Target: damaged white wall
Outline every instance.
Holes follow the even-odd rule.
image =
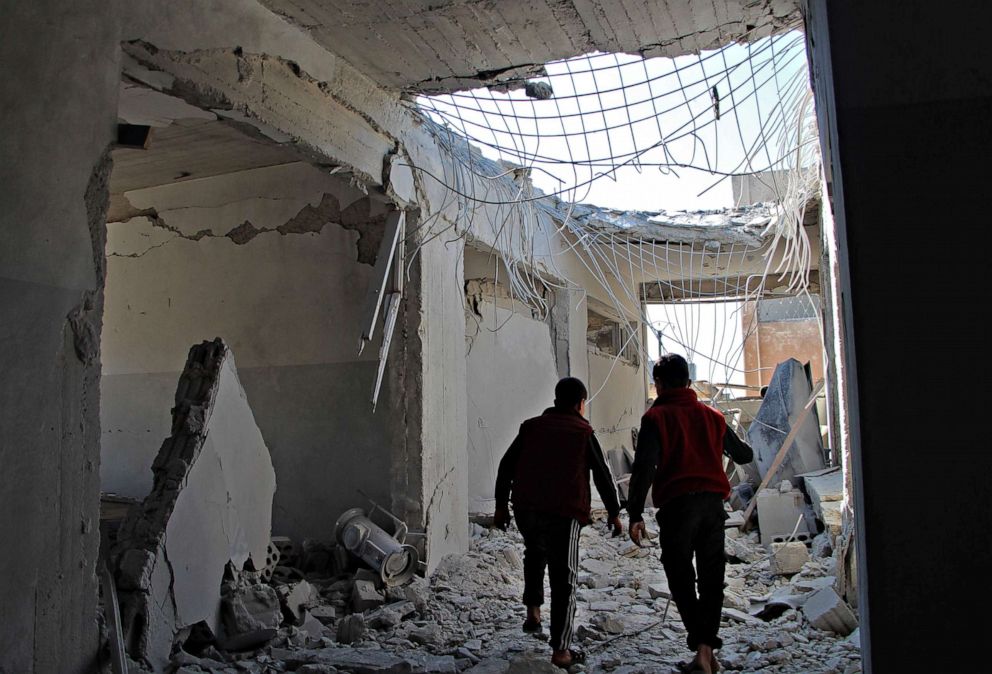
[[[156,477],[153,489],[140,506],[131,511],[122,526],[114,553],[122,614],[131,658],[150,665],[154,671],[165,671],[175,641],[182,629],[203,621],[218,638],[223,635],[219,621],[220,585],[229,561],[236,570],[264,568],[271,532],[272,499],[277,483],[268,452],[241,385],[231,350],[218,339],[192,347],[176,388],[173,429],[155,456]]]
[[[375,375],[377,344],[357,356],[363,305],[377,245],[375,223],[345,229],[341,213],[370,207],[362,193],[306,163],[292,163],[129,192],[125,196],[134,208],[155,213],[108,224],[108,272],[103,371],[103,489],[142,498],[151,486],[151,464],[162,438],[168,434],[172,391],[189,343],[220,336],[238,353],[240,377],[271,454],[281,485],[273,517],[277,534],[330,538],[329,524],[347,507],[365,504],[358,488],[389,504],[392,452],[403,445],[402,419],[389,414],[394,379],[387,376],[380,409],[374,416],[368,401]]]
[[[531,307],[517,300],[511,300],[505,286],[494,284],[494,258],[466,247],[465,254],[466,288],[465,331],[467,372],[469,510],[474,513],[492,512],[494,505],[494,486],[499,462],[524,420],[539,414],[553,403],[555,384],[559,378],[550,320],[542,320]]]

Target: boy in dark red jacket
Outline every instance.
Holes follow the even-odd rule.
[[[528,614],[523,626],[526,632],[540,632],[545,565],[548,569],[551,591],[550,644],[553,650],[552,663],[564,668],[581,661],[581,654],[570,649],[575,611],[575,594],[578,565],[578,541],[581,527],[590,522],[590,472],[607,511],[614,537],[623,533],[619,517],[620,508],[615,482],[590,424],[584,417],[587,390],[580,380],[569,377],[559,381],[555,389],[555,404],[540,416],[526,420],[500,463],[495,489],[496,505],[494,525],[505,530],[510,520],[508,504],[511,490],[515,517],[525,545],[524,568],[525,587],[523,598]]]
[[[659,359],[652,372],[658,394],[655,402],[642,418],[630,484],[627,508],[630,516],[630,538],[639,545],[645,531],[642,514],[647,491],[651,486],[653,503],[657,507],[662,559],[670,590],[688,633],[687,644],[695,653],[693,660],[682,667],[684,671],[710,674],[720,668],[713,651],[723,646],[718,634],[722,611],[725,564],[724,545],[724,523],[727,517],[723,504],[731,490],[722,462],[725,453],[740,465],[753,460],[753,452],[727,425],[721,413],[699,402],[690,384],[688,363],[680,355],[668,354]]]

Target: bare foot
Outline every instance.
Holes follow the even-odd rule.
[[[697,650],[696,655],[693,660],[693,666],[695,670],[707,674],[712,674],[716,671],[713,667],[715,660],[715,655],[711,647],[704,645],[700,645]]]

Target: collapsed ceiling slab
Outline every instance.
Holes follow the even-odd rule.
[[[717,0],[705,3],[684,3],[602,0],[506,0],[499,2],[472,0],[443,0],[439,2],[371,2],[367,0],[261,0],[272,11],[309,32],[316,42],[342,57],[383,86],[422,93],[505,85],[543,72],[543,63],[593,52],[621,52],[670,57],[715,48],[735,40],[754,40],[782,30],[800,18],[796,0]]]

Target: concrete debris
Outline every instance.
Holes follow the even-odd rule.
[[[522,572],[514,561],[522,558],[522,538],[512,527],[510,531],[486,530],[474,540],[468,553],[444,558],[430,579],[417,577],[403,587],[377,588],[378,574],[368,569],[318,574],[280,566],[272,584],[261,582],[258,573],[243,572],[225,583],[226,609],[240,619],[226,631],[252,635],[252,629],[267,629],[267,642],[226,653],[213,647],[229,643],[218,640],[173,659],[178,672],[226,671],[273,672],[408,672],[412,674],[501,674],[561,671],[550,664],[547,642],[522,632]],[[832,658],[858,665],[857,647],[843,637],[849,632],[844,602],[829,602],[835,581],[833,560],[814,558],[800,564],[791,558],[804,543],[776,545],[775,551],[797,568],[788,579],[777,573],[778,568],[753,532],[730,539],[721,635],[727,643],[719,655],[726,669],[774,670],[788,674],[823,671],[821,664]],[[586,672],[666,672],[685,658],[685,633],[656,552],[646,557],[621,555],[629,542],[612,538],[596,525],[583,528],[580,543],[581,588],[577,591],[575,645],[590,654]]]
[[[284,585],[280,585],[276,588],[281,606],[286,618],[294,624],[301,624],[306,609],[317,605],[320,599],[318,591],[304,579],[294,583]]]
[[[130,657],[157,672],[166,668],[175,642],[185,628],[204,621],[214,634],[221,634],[221,582],[229,562],[237,571],[263,569],[267,562],[275,478],[271,460],[240,383],[230,349],[219,339],[192,347],[176,391],[172,434],[164,443],[153,464],[154,486],[139,508],[133,508],[121,526],[112,556],[116,564],[123,622]]]
[[[376,588],[374,583],[369,580],[356,580],[352,587],[352,607],[355,612],[363,612],[380,606],[385,602],[385,598]]]
[[[552,98],[554,94],[552,86],[549,83],[540,81],[528,81],[525,86],[525,93],[528,97],[539,100],[546,100]]]
[[[803,513],[805,502],[801,492],[791,488],[789,481],[783,481],[783,484],[774,489],[762,489],[757,496],[757,511],[762,543],[766,544],[785,541],[795,530],[795,539],[806,540],[811,536]],[[783,491],[783,485],[789,485],[789,488]]]
[[[803,606],[803,611],[810,624],[819,629],[831,631],[842,636],[846,636],[853,632],[858,626],[858,622],[851,609],[832,587],[825,587],[812,594]]]
[[[769,571],[774,574],[781,575],[790,575],[795,574],[802,570],[803,566],[809,559],[809,553],[805,543],[792,541],[783,543],[771,543],[772,554],[769,561]]]
[[[274,588],[262,583],[248,584],[234,582],[225,584],[221,600],[221,615],[226,634],[224,649],[238,651],[263,645],[274,637],[283,619],[279,598]]]

